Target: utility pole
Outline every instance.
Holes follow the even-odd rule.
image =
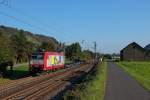
[[[95,40],[94,42],[91,43],[94,43],[94,46],[90,47],[95,50],[93,51],[94,53],[94,57],[92,58],[96,59],[97,57],[97,44]],[[82,42],[82,44],[86,43],[85,40],[82,40],[81,44]]]
[[[97,44],[95,40],[94,45],[95,58],[94,56],[95,60],[97,57],[97,53],[96,52],[97,48]]]
[[[63,43],[63,47],[64,57],[66,52],[65,50],[67,48],[65,46],[65,42]]]

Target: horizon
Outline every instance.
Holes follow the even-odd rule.
[[[7,4],[3,3],[0,3],[0,24],[5,26],[17,28],[32,32],[32,33],[41,34],[53,37],[59,41],[68,43],[73,42],[77,42],[81,43],[84,40],[89,46],[93,45],[93,42],[96,41],[98,46],[97,51],[101,53],[119,53],[121,49],[128,45],[130,42],[135,42],[144,47],[149,44],[150,29],[149,28],[150,24],[150,20],[149,18],[150,14],[149,9],[150,11],[150,1],[142,1],[138,0],[129,1],[131,0],[121,1],[117,0],[108,2],[95,0],[93,1],[86,0],[80,1],[79,0],[75,1],[66,0],[64,1],[56,0],[58,1],[48,1],[50,0],[36,2],[35,0],[25,1],[21,1],[13,0]]]

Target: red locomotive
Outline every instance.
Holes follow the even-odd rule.
[[[29,69],[31,73],[35,73],[38,72],[51,70],[55,69],[62,68],[64,67],[65,59],[65,58],[63,53],[53,52],[35,52],[34,54],[33,52],[30,62]]]

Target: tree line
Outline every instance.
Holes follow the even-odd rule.
[[[28,40],[23,30],[21,30],[17,33],[12,35],[8,38],[8,36],[4,36],[6,35],[0,32],[0,64],[6,62],[11,61],[15,63],[29,62],[31,55],[35,49],[43,49],[49,51],[64,51],[64,47],[65,49],[65,54],[66,58],[70,60],[78,59],[85,60],[90,59],[95,55],[89,50],[81,50],[81,47],[79,43],[74,43],[70,45],[64,46],[64,45],[60,43],[59,46],[61,46],[56,48],[55,44],[51,42],[42,42],[41,45],[36,44],[31,41],[28,41]]]
[[[0,64],[8,61],[13,61],[11,62],[18,63],[27,62],[30,58],[31,55],[35,49],[43,48],[44,49],[50,51],[55,51],[56,47],[54,43],[50,42],[42,42],[40,45],[33,42],[34,41],[29,41],[24,33],[24,32],[25,31],[21,30],[19,31],[15,34],[14,34],[9,37],[1,32],[0,33]]]
[[[78,42],[74,43],[73,43],[70,45],[65,46],[63,43],[57,43],[57,40],[53,39],[49,39],[52,37],[43,36],[42,38],[42,35],[37,35],[40,37],[33,37],[37,39],[37,40],[41,39],[39,43],[37,43],[33,40],[28,38],[30,37],[28,35],[27,37],[27,32],[23,30],[21,30],[10,28],[4,26],[0,26],[0,69],[9,63],[18,63],[29,62],[32,54],[35,50],[42,49],[47,50],[45,51],[50,51],[61,52],[65,51],[65,55],[67,59],[72,60],[86,60],[90,59],[94,57],[94,53],[92,51],[88,50],[83,50]],[[31,35],[33,35],[32,32]]]
[[[82,49],[79,43],[77,42],[75,43],[74,43],[65,47],[65,55],[67,59],[72,60],[78,60],[76,59],[81,60],[88,60],[94,58],[94,53],[92,51],[88,50],[82,50]]]

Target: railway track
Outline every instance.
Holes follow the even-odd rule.
[[[79,67],[74,67],[66,69],[62,72],[59,72],[52,74],[41,76],[37,78],[30,78],[23,80],[22,81],[15,84],[16,83],[11,84],[11,85],[0,88],[0,99],[3,100],[23,100],[21,99],[30,100],[39,100],[44,99],[43,97],[44,95],[45,99],[50,98],[50,95],[53,94],[54,91],[60,89],[58,88],[62,88],[66,83],[67,86],[68,82],[69,81],[65,81],[72,77],[74,77],[81,74],[77,72],[81,72],[83,71],[88,72],[92,67],[92,65],[83,65]]]

